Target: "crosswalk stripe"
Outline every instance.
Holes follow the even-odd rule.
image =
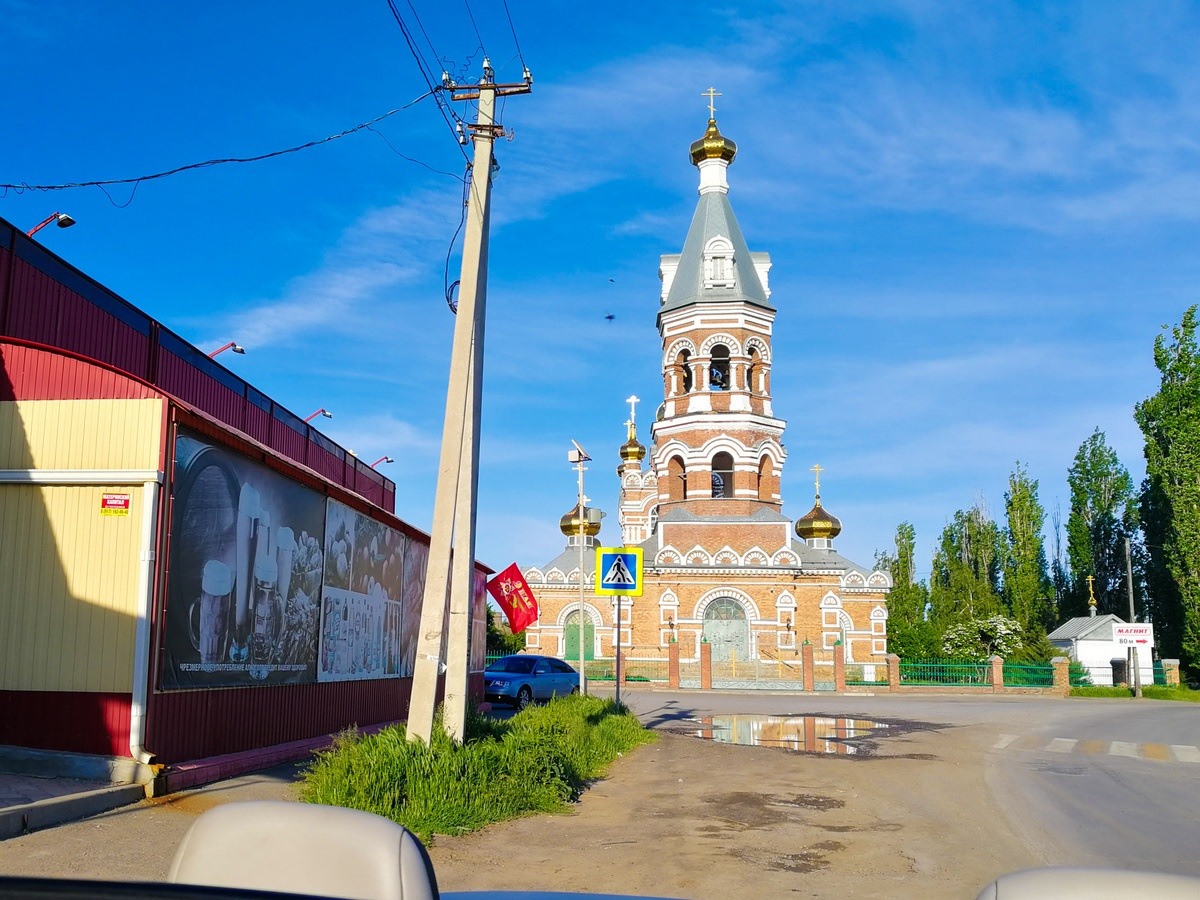
[[[1110,747],[1108,754],[1133,758],[1140,758],[1137,744],[1132,742],[1112,741]]]
[[[1017,735],[1007,734],[1001,734],[992,748],[998,750],[1003,750],[1017,738]]]
[[[1179,762],[1200,763],[1200,749],[1194,746],[1184,745],[1171,745],[1171,749]]]
[[[1072,751],[1077,743],[1076,739],[1059,738],[1055,738],[1047,745],[1046,750],[1050,752],[1063,753],[1068,753]]]
[[[1145,759],[1160,761],[1170,761],[1170,754],[1166,745],[1155,743],[1146,743],[1141,745],[1142,754]]]

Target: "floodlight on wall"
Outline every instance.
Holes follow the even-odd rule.
[[[333,418],[332,413],[324,408],[320,408],[304,419],[303,421],[307,423],[318,416],[322,416],[326,418]]]
[[[60,228],[65,228],[73,226],[77,222],[68,214],[56,211],[32,229],[26,232],[27,236],[31,237],[43,228],[53,222]]]
[[[394,459],[389,456],[383,456],[370,465],[373,469],[381,463],[393,463]]]
[[[232,341],[214,351],[208,354],[209,358],[214,358],[221,353],[227,350],[231,350],[237,354],[245,354],[245,348]]]

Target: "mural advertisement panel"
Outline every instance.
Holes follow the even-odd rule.
[[[406,547],[410,543],[403,534],[336,501],[328,501],[325,528],[325,576],[322,606],[318,681],[338,681],[400,676],[407,674],[402,665],[403,629],[410,627],[403,614]]]
[[[161,680],[163,689],[312,682],[316,676],[316,636],[322,576],[322,547],[325,500],[320,494],[199,435],[180,428],[176,438],[171,505],[171,528]]]

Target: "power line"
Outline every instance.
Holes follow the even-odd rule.
[[[10,184],[0,184],[0,188],[6,192],[11,189],[19,193],[25,191],[50,191],[84,187],[102,187],[112,185],[131,184],[138,185],[143,182],[162,178],[191,170],[232,163],[246,163],[260,161],[296,152],[333,141],[366,129],[399,112],[407,109],[429,96],[436,96],[439,89],[432,88],[427,93],[402,106],[389,111],[368,121],[333,135],[296,146],[251,157],[232,157],[212,159],[138,177],[77,182],[50,185]]]
[[[510,12],[508,7],[507,0],[502,0],[504,8],[510,27],[516,48],[518,57],[522,63],[523,68],[527,69],[526,65],[515,30]]]
[[[488,55],[481,35],[472,12],[470,5],[469,0],[464,0],[464,5],[467,11],[469,18],[474,29],[480,46],[484,51],[485,56]]]

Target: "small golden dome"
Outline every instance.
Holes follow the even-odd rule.
[[[831,539],[840,534],[842,527],[840,520],[825,510],[821,505],[818,494],[814,507],[806,514],[797,520],[794,527],[796,535],[805,540],[813,538],[824,538]]]
[[[728,164],[733,161],[737,151],[736,143],[723,136],[719,131],[715,118],[710,118],[707,129],[703,137],[692,144],[690,149],[692,164],[697,165],[702,161],[708,159],[724,159]]]
[[[579,506],[575,506],[560,518],[560,530],[564,535],[571,536],[579,534],[580,528]],[[601,527],[600,522],[588,522],[584,521],[583,530],[585,535],[593,537],[599,534]],[[584,506],[585,516],[588,508]]]
[[[619,452],[621,459],[625,462],[635,461],[639,462],[645,458],[646,454],[646,448],[637,441],[635,424],[632,419],[626,423],[627,427],[627,442],[621,447]]]

